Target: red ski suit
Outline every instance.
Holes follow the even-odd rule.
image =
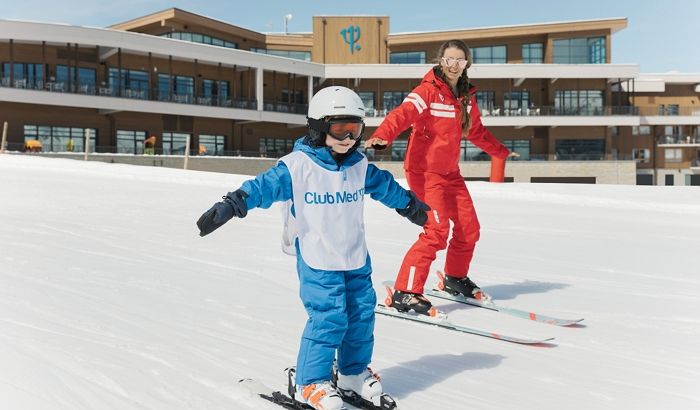
[[[472,87],[469,93],[471,100],[469,108],[472,124],[467,136],[463,134],[461,122],[462,106],[447,84],[430,70],[424,77],[420,85],[415,88],[398,107],[391,111],[372,136],[392,143],[399,134],[412,125],[412,132],[410,136],[404,162],[408,185],[417,196],[431,207],[428,220],[422,233],[406,254],[396,280],[395,289],[422,294],[432,263],[435,259],[437,251],[447,249],[445,273],[455,277],[466,277],[479,234],[480,227],[472,200],[459,169],[461,141],[464,137],[490,155],[499,158],[506,158],[510,151],[483,126],[474,94],[477,90]],[[453,232],[448,246],[450,222],[453,221]]]

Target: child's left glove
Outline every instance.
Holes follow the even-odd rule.
[[[413,191],[407,191],[410,198],[409,202],[406,208],[400,209],[396,209],[397,213],[405,217],[415,224],[420,226],[424,226],[427,221],[428,217],[426,212],[432,209],[426,204],[418,199]]]
[[[245,200],[249,195],[244,191],[239,189],[224,196],[222,201],[215,204],[200,217],[196,223],[200,231],[200,236],[205,236],[217,229],[235,216],[241,218],[246,217],[248,209]]]

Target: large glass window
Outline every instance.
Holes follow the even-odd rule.
[[[651,127],[649,126],[633,126],[632,129],[632,135],[650,135],[651,133]]]
[[[144,143],[147,133],[144,131],[117,130],[117,153],[137,154],[139,155],[144,154]]]
[[[85,133],[89,129],[91,142],[89,148],[90,153],[95,151],[96,129],[92,128],[64,127],[50,126],[24,125],[24,141],[37,140],[41,143],[43,152],[85,152]]]
[[[387,112],[393,109],[402,103],[405,98],[409,93],[408,91],[384,91],[383,94],[383,100],[384,108]]]
[[[110,67],[108,80],[112,95],[120,95],[123,97],[141,99],[149,99],[149,77],[147,72],[145,71],[126,69],[121,69],[121,75],[119,69]],[[120,94],[118,92],[120,89]]]
[[[229,81],[204,79],[202,82],[202,86],[201,95],[199,103],[210,105],[223,102],[229,99]]]
[[[395,140],[391,145],[391,157],[392,161],[404,161],[405,155],[407,149],[408,141],[406,140]]]
[[[376,116],[375,107],[375,102],[374,98],[376,93],[369,91],[359,91],[358,94],[362,100],[364,104],[365,110],[365,114],[368,116]]]
[[[262,54],[266,54],[276,56],[289,58],[301,60],[306,61],[311,61],[311,52],[303,51],[280,50],[257,48],[251,48],[250,51]]]
[[[504,113],[507,115],[523,115],[523,114],[529,106],[529,91],[511,91],[509,92],[504,92]]]
[[[281,157],[292,151],[294,143],[294,139],[276,138],[261,138],[259,142],[259,150],[262,156],[277,157]]]
[[[20,88],[43,88],[44,76],[44,67],[42,64],[26,63],[14,63],[12,64],[4,62],[2,65],[2,86]],[[10,84],[11,72],[13,78],[14,84]]]
[[[506,140],[502,143],[511,151],[521,155],[518,157],[514,157],[508,159],[510,160],[529,160],[531,147],[530,146],[530,140]]]
[[[555,141],[555,151],[557,160],[600,160],[604,159],[605,139],[561,139]]]
[[[555,113],[559,115],[602,115],[604,106],[603,95],[603,90],[555,90]]]
[[[664,154],[665,162],[675,163],[682,162],[682,149],[674,148],[668,148],[664,150]]]
[[[495,91],[477,91],[476,96],[477,104],[481,111],[482,115],[487,115],[493,113],[495,108]]]
[[[173,75],[172,78],[172,82],[170,74],[158,74],[158,99],[161,101],[171,101],[183,103],[192,103],[194,100],[194,77]],[[172,83],[172,89],[170,88]]]
[[[522,49],[522,57],[523,63],[532,64],[542,64],[544,61],[544,47],[542,43],[533,43],[529,44],[523,44]]]
[[[186,147],[187,139],[191,134],[182,133],[164,132],[163,135],[163,155],[184,155]]]
[[[559,64],[606,64],[606,52],[605,37],[596,37],[594,38],[576,38],[556,40],[553,41],[553,62]]]
[[[479,148],[467,140],[461,140],[461,160],[466,161],[486,161],[490,160],[489,155]]]
[[[224,155],[224,146],[225,136],[221,135],[200,135],[199,140],[198,155],[205,156],[219,156]]]
[[[74,84],[75,74],[75,67],[71,66],[70,71],[66,65],[58,65],[56,68],[56,83],[65,85],[70,82],[76,91],[85,94],[95,94],[96,76],[96,70],[91,68],[82,67],[78,67],[78,84]]]
[[[390,64],[426,64],[426,51],[412,51],[410,52],[394,52],[390,53]]]
[[[507,49],[505,45],[499,45],[501,46],[496,46],[476,47],[471,49],[472,54],[474,63],[483,64],[503,64],[507,62]]]
[[[228,41],[222,39],[209,36],[197,33],[183,32],[171,32],[160,35],[164,37],[193,42],[212,45],[229,48],[237,48],[237,43]]]

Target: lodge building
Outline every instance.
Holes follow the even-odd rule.
[[[700,185],[700,74],[640,74],[638,64],[611,64],[613,34],[628,26],[625,18],[562,22],[406,33],[391,33],[389,16],[314,16],[311,33],[262,33],[174,8],[104,28],[95,28],[35,22],[0,20],[0,125],[7,121],[7,150],[65,154],[84,151],[88,132],[93,139],[88,151],[109,156],[183,156],[189,140],[189,155],[232,161],[248,158],[275,158],[290,152],[294,140],[305,133],[305,115],[311,95],[327,85],[344,85],[357,91],[367,107],[367,136],[382,122],[388,112],[397,106],[433,65],[440,43],[455,38],[464,40],[472,50],[475,64],[469,69],[470,81],[478,87],[477,98],[485,126],[508,147],[522,156],[509,164],[510,179],[519,182],[572,182],[675,185]],[[387,151],[367,152],[367,156],[399,174],[409,132],[405,132]],[[488,156],[464,140],[461,165],[481,179]]]

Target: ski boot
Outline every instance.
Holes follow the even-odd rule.
[[[419,314],[431,316],[435,316],[436,309],[433,308],[431,303],[424,295],[415,293],[405,292],[397,290],[394,290],[390,302],[387,300],[388,305],[396,309],[397,311],[406,313],[412,310]]]
[[[475,299],[483,302],[487,302],[491,301],[491,297],[475,284],[469,277],[459,278],[453,277],[445,274],[442,283],[442,290],[454,296],[461,294],[465,297]]]
[[[379,375],[375,373],[369,368],[357,375],[343,375],[334,366],[333,377],[334,381],[339,393],[345,402],[359,408],[371,410],[392,410],[398,408],[395,400],[388,394],[383,392]]]
[[[330,380],[311,384],[303,386],[297,386],[295,382],[295,367],[287,368],[288,378],[288,395],[292,398],[299,404],[299,409],[329,410],[339,410],[343,409],[343,400]]]

